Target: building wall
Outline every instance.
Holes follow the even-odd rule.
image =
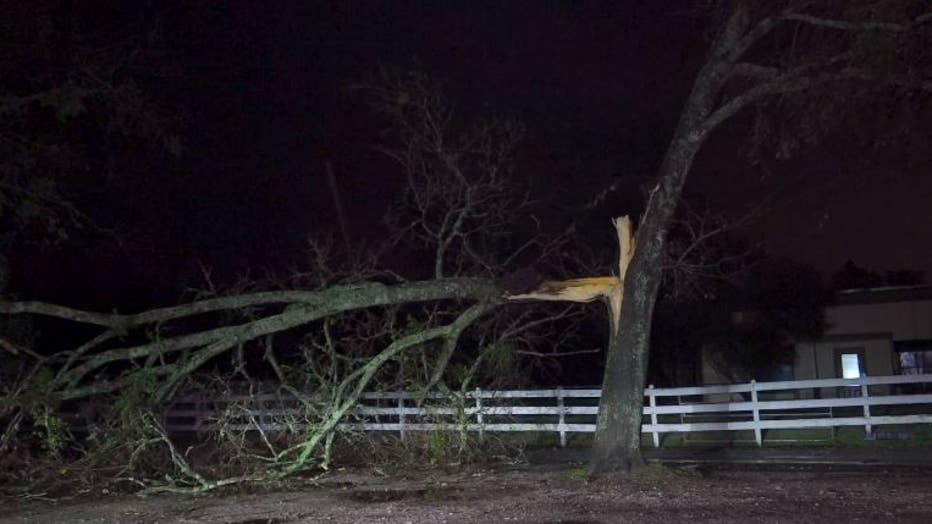
[[[904,291],[851,293],[840,297],[841,304],[826,307],[826,331],[821,340],[797,342],[795,348],[794,379],[799,380],[841,377],[840,352],[858,352],[864,355],[864,371],[867,376],[880,376],[893,375],[896,371],[894,341],[932,340],[932,287],[920,289],[921,295],[903,296]],[[708,357],[703,355],[702,380],[705,385],[731,382],[714,368]],[[838,395],[838,388],[826,388],[819,392],[812,391],[804,393],[803,397],[821,396],[832,397]],[[872,392],[885,393],[884,386],[872,388]],[[914,293],[913,289],[904,293]]]
[[[833,306],[826,308],[827,331],[826,336],[884,332],[891,333],[893,340],[915,340],[932,338],[932,300],[920,300],[888,303],[854,304]]]
[[[892,338],[879,336],[866,336],[862,338],[856,337],[846,337],[828,338],[814,342],[802,342],[796,344],[796,358],[794,368],[795,380],[831,378],[841,378],[840,357],[840,353],[857,352],[864,356],[864,371],[867,376],[886,376],[894,374],[893,359],[894,359]],[[818,394],[822,397],[837,397],[836,388],[825,388]],[[805,398],[811,398],[817,395],[813,390],[801,396]],[[887,387],[875,388],[877,393],[886,393]]]

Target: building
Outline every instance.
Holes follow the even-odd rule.
[[[832,378],[856,378],[862,376],[932,373],[932,286],[911,286],[845,290],[838,293],[832,305],[825,307],[826,329],[820,340],[795,341],[795,361],[791,368],[779,373],[781,380],[798,380]],[[703,359],[702,380],[705,385],[727,382],[707,359]],[[813,395],[832,396],[845,391],[825,390],[812,392]]]

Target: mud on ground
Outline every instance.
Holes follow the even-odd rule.
[[[578,523],[703,521],[726,522],[932,522],[932,469],[907,467],[767,466],[742,465],[670,468],[655,466],[633,477],[589,479],[582,464],[565,463],[560,465],[477,468],[446,472],[430,470],[384,472],[370,469],[340,470],[314,481],[297,482],[279,491],[262,491],[254,487],[241,487],[200,497],[110,495],[94,492],[63,500],[49,501],[18,497],[1,500],[0,523],[127,523],[199,523],[274,524],[309,522],[357,523],[362,522],[491,522]]]

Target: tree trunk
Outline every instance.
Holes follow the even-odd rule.
[[[661,266],[665,237],[693,156],[699,147],[679,140],[672,145],[661,171],[660,181],[652,196],[637,235],[638,247],[625,281],[620,323],[617,329],[610,325],[611,330],[594,445],[593,468],[595,472],[619,471],[626,472],[645,466],[640,450],[643,392],[645,384],[653,309],[662,275]]]
[[[802,64],[768,78],[772,68],[740,63],[746,53],[781,21],[794,19],[847,31],[876,30],[881,26],[821,20],[811,17],[783,13],[756,19],[750,2],[735,2],[733,11],[712,44],[706,63],[698,73],[658,173],[658,180],[650,195],[637,234],[637,248],[625,279],[620,325],[611,329],[593,456],[594,472],[627,471],[644,465],[640,450],[643,391],[646,374],[653,309],[661,278],[661,264],[665,238],[695,154],[714,128],[750,104],[769,96],[801,91],[824,82],[845,78],[845,71],[814,75],[810,65]],[[722,96],[723,88],[730,78],[740,77],[747,83],[747,72],[765,73],[765,80],[730,96]],[[914,20],[910,26],[885,25],[886,30],[903,31],[923,25],[930,20],[924,16]],[[850,60],[842,60],[843,67],[850,68]]]
[[[602,473],[612,471],[627,472],[645,465],[640,449],[643,396],[648,359],[652,314],[662,275],[662,258],[666,235],[694,157],[709,131],[703,124],[712,106],[713,93],[717,90],[717,78],[714,69],[708,66],[700,74],[687,102],[673,138],[659,170],[657,183],[651,193],[637,233],[637,248],[625,278],[620,324],[616,327],[610,325],[610,336],[592,459],[593,472]]]

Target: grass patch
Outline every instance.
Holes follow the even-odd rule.
[[[588,464],[570,469],[560,471],[553,474],[550,478],[550,480],[559,484],[583,484],[588,483],[591,477],[591,468]]]
[[[840,446],[867,447],[871,446],[888,447],[932,446],[932,424],[873,426],[874,434],[882,437],[868,440],[863,426],[850,426],[831,428],[765,429],[762,435],[764,447],[835,447]],[[711,431],[687,433],[665,433],[660,435],[660,448],[667,449],[674,448],[712,446],[757,447],[754,432],[750,430],[740,431]],[[561,447],[558,432],[528,432],[502,433],[486,432],[486,438],[492,437],[500,446],[529,450]],[[593,446],[594,433],[567,433],[566,447],[570,449],[589,449]],[[643,432],[641,442],[642,450],[654,449],[653,434]],[[908,439],[891,438],[908,434]],[[434,446],[433,452],[439,448]]]

